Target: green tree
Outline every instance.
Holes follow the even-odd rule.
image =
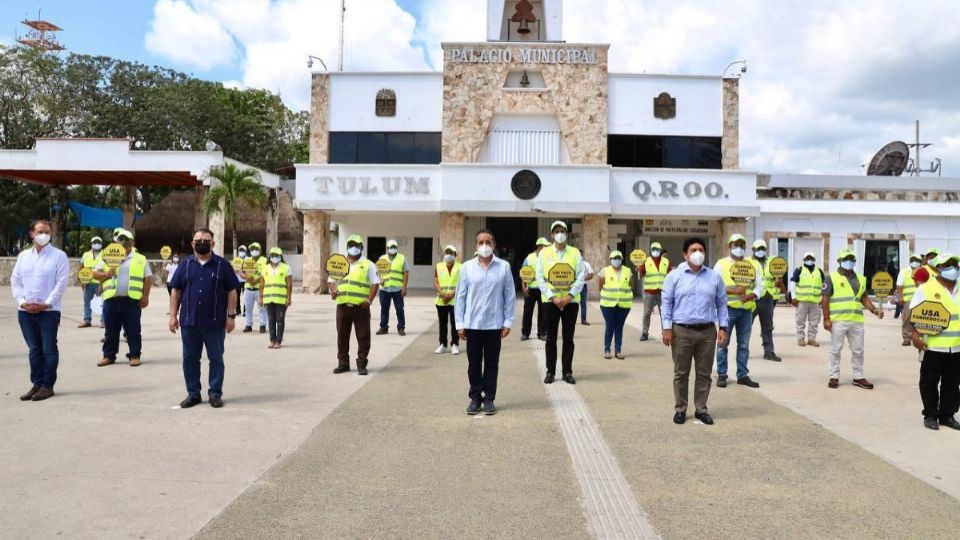
[[[238,202],[242,202],[254,209],[260,210],[264,209],[267,203],[267,194],[262,185],[260,176],[257,170],[250,168],[241,168],[231,162],[224,165],[211,168],[209,177],[218,180],[218,184],[211,186],[203,202],[203,208],[208,218],[213,214],[222,212],[225,222],[229,222],[232,228],[232,244],[235,255],[238,244],[237,209]]]

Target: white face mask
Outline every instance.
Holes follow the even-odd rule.
[[[700,251],[694,251],[688,255],[688,261],[695,266],[702,266],[704,262],[705,258],[705,253]]]
[[[921,263],[917,261],[913,261],[909,264],[912,269],[916,269],[920,267],[921,265]]]
[[[257,257],[260,255],[260,251],[258,250],[252,250],[251,249],[250,254],[253,257]]]
[[[271,263],[275,264],[279,264],[281,261],[281,257],[277,256],[271,256],[270,259]]]
[[[562,232],[561,232],[554,234],[554,238],[556,242],[556,243],[561,244],[565,243],[567,239],[567,234]]]
[[[388,247],[388,252],[390,255],[394,255],[398,253],[398,248],[394,247],[390,247],[389,249]]]
[[[766,252],[765,250],[759,250],[755,252],[755,256],[758,258],[765,258],[767,253]]]
[[[362,253],[362,249],[361,248],[356,246],[352,246],[347,249],[347,253],[351,256],[353,257],[357,257]]]
[[[445,254],[444,257],[444,261],[448,263],[451,263],[455,261],[455,255],[449,254]]]
[[[489,245],[483,244],[477,246],[477,251],[478,255],[485,258],[490,257],[493,253],[493,248]]]
[[[655,250],[651,250],[651,256],[654,257],[659,257],[662,253],[662,251],[661,250],[653,249]]]
[[[91,245],[92,250],[97,251],[98,251],[102,248],[102,244],[98,243],[95,243]]]
[[[180,257],[173,257],[172,260],[173,263],[178,263],[180,259],[178,258]]]
[[[949,281],[953,282],[957,281],[960,276],[960,268],[956,267],[949,267],[944,269],[940,270],[940,277]]]
[[[620,259],[612,259],[611,261],[611,265],[615,268],[619,268],[622,264],[622,260]]]
[[[50,234],[43,233],[35,235],[34,239],[36,244],[43,247],[49,244],[51,238]]]
[[[242,259],[247,257],[247,255],[246,251],[239,251],[238,253],[238,257]]]
[[[739,247],[735,247],[731,249],[731,254],[736,257],[743,257],[745,253],[745,248]]]
[[[805,260],[804,263],[804,265],[808,267],[812,267],[815,266],[815,261],[813,260]]]
[[[855,269],[856,263],[855,261],[848,261],[844,260],[846,261],[842,261],[840,266],[844,269],[849,271]]]

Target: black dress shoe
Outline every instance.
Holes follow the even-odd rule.
[[[20,396],[19,399],[22,401],[29,401],[36,394],[40,387],[38,386],[33,386],[27,393]]]
[[[590,323],[586,321],[582,321],[581,324],[581,325],[588,326],[590,325]]]
[[[398,328],[398,335],[401,336],[405,336],[405,329],[401,328]]]
[[[384,327],[382,327],[374,334],[377,335],[384,335],[388,333],[388,329]]]
[[[939,424],[956,430],[960,430],[960,423],[952,415],[951,417],[943,418],[939,419]]]
[[[189,408],[202,403],[202,399],[200,396],[192,395],[188,395],[186,399],[183,400],[180,404],[180,408]]]
[[[485,400],[483,404],[484,414],[487,416],[491,416],[496,414],[497,410],[492,400]]]
[[[642,334],[639,339],[639,341],[643,342],[649,340],[649,338],[648,334]]]
[[[747,376],[737,380],[737,384],[746,386],[752,388],[759,388],[760,384],[754,381]]]
[[[469,404],[466,410],[467,414],[472,416],[478,414],[480,410],[481,405],[481,401],[478,399],[472,399]]]
[[[259,328],[259,333],[263,334],[266,333],[266,327],[262,325]]]
[[[542,341],[546,341],[546,335],[538,335],[537,338],[538,340]]]
[[[576,381],[571,372],[562,376],[562,380],[567,383],[572,385],[576,384]]]
[[[31,401],[42,401],[54,396],[55,394],[52,388],[40,387],[35,394],[31,397]]]
[[[366,368],[358,368],[358,375],[361,376],[367,376],[368,374],[368,372]]]
[[[529,336],[530,335],[521,335],[520,341],[526,341],[530,339]]]
[[[937,419],[932,417],[924,417],[924,427],[931,430],[939,430],[939,425]]]
[[[720,388],[725,388],[727,385],[727,377],[725,376],[719,376],[717,380],[717,386]]]
[[[247,333],[252,332],[252,327],[250,326],[245,326],[243,330],[243,333]]]
[[[544,383],[547,384],[551,384],[555,381],[555,377],[554,373],[550,373],[548,372],[545,377],[544,379]]]
[[[773,353],[769,353],[771,354],[765,354],[763,357],[764,360],[767,360],[777,362],[782,362],[782,358]]]
[[[224,404],[222,398],[219,394],[211,394],[208,399],[211,407],[216,408],[221,408]]]
[[[713,425],[714,421],[712,417],[709,413],[705,412],[703,413],[695,413],[695,418],[696,418],[706,425]]]
[[[345,367],[339,366],[333,370],[334,375],[335,374],[339,374],[351,371],[349,367]]]
[[[686,419],[686,413],[684,412],[676,412],[673,418],[673,422],[676,424],[684,424]]]

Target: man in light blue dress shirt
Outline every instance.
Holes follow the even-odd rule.
[[[456,292],[455,311],[455,320],[460,339],[466,342],[468,362],[469,394],[470,401],[466,413],[473,416],[480,411],[481,405],[486,416],[496,414],[494,402],[496,395],[499,358],[502,340],[510,334],[514,318],[516,293],[511,266],[508,262],[494,256],[495,239],[492,233],[482,229],[476,236],[477,257],[463,264]]]
[[[684,241],[683,252],[686,261],[666,276],[661,297],[663,343],[671,348],[675,368],[673,384],[676,404],[674,419],[675,424],[684,424],[686,417],[689,377],[692,360],[695,366],[696,377],[694,395],[695,417],[710,426],[714,421],[707,408],[707,400],[710,391],[713,360],[717,345],[725,340],[728,321],[727,298],[726,289],[722,276],[717,272],[704,266],[706,242],[697,238],[691,238]]]

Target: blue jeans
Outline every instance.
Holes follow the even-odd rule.
[[[587,318],[587,303],[588,297],[587,284],[585,283],[582,289],[581,295],[579,303],[580,303],[581,319],[581,323],[586,322]]]
[[[749,375],[747,364],[749,356],[749,343],[753,320],[753,311],[745,309],[728,307],[729,325],[725,341],[718,346],[716,355],[717,373],[719,377],[727,377],[728,348],[733,333],[735,330],[737,335],[736,348],[737,378],[741,379]]]
[[[103,313],[105,328],[104,344],[102,349],[104,357],[115,361],[119,350],[119,340],[122,327],[127,340],[129,351],[126,358],[139,358],[141,354],[142,343],[141,332],[141,309],[138,300],[134,300],[128,297],[114,297],[103,302]]]
[[[223,358],[224,354],[225,329],[222,325],[215,327],[181,327],[181,334],[183,353],[183,370],[188,396],[201,397],[202,386],[200,381],[201,373],[201,358],[205,346],[210,365],[209,372],[209,384],[208,395],[222,395],[222,389],[225,370]]]
[[[631,309],[614,306],[615,307],[607,307],[601,306],[600,309],[605,321],[604,346],[604,352],[610,351],[611,340],[615,337],[615,351],[619,353],[622,349],[623,331],[626,319]]]
[[[59,354],[57,342],[57,336],[61,315],[60,311],[44,311],[34,315],[21,310],[18,313],[18,321],[29,352],[30,376],[31,382],[34,386],[52,389],[57,379],[57,370],[59,362]]]
[[[90,323],[92,320],[92,316],[91,303],[99,287],[98,283],[92,282],[84,286],[83,291],[83,319],[85,323]],[[103,321],[102,312],[101,314],[100,320]]]
[[[397,329],[405,329],[404,299],[401,291],[389,292],[379,290],[379,301],[381,306],[380,315],[380,328],[388,328],[389,322],[389,311],[391,299],[393,301],[397,318]]]

